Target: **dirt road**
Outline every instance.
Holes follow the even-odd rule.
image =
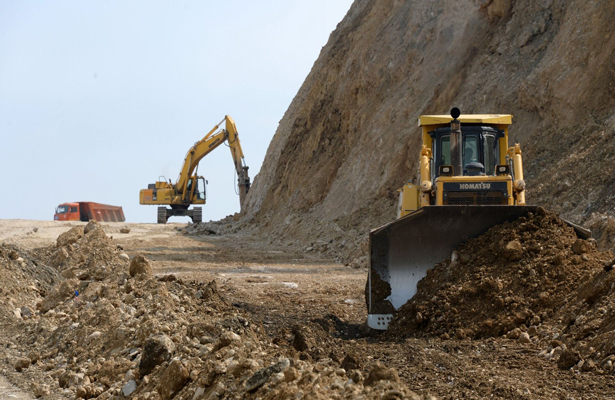
[[[331,359],[347,370],[357,369],[366,375],[368,367],[378,360],[397,370],[402,381],[410,388],[423,395],[430,394],[438,398],[572,399],[615,398],[615,382],[611,374],[558,369],[555,363],[539,356],[542,347],[536,343],[523,343],[503,338],[476,340],[409,339],[394,341],[364,329],[366,314],[364,300],[365,270],[347,267],[322,258],[318,255],[269,244],[264,239],[239,234],[219,236],[186,236],[177,231],[184,225],[170,225],[110,223],[103,225],[105,231],[131,258],[140,253],[149,259],[156,275],[172,274],[184,281],[217,281],[220,294],[235,308],[250,315],[253,321],[261,322],[277,353],[307,360]],[[60,223],[37,221],[0,221],[0,239],[31,249],[54,244],[58,234],[79,223]],[[21,387],[28,388],[28,382],[20,379],[18,374],[10,372],[7,377]],[[118,231],[124,227],[131,228],[130,233],[122,234]]]

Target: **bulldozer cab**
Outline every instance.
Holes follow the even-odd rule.
[[[504,131],[488,126],[478,126],[462,126],[462,135],[463,175],[478,174],[483,174],[493,176],[495,173],[495,167],[498,162],[499,146],[499,139],[505,136]],[[428,133],[432,138],[434,159],[434,163],[432,180],[436,179],[442,165],[451,165],[450,127],[436,129]]]

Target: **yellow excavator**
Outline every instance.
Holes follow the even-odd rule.
[[[166,223],[171,216],[189,216],[194,223],[202,222],[202,207],[188,208],[194,204],[206,204],[206,182],[204,177],[198,175],[198,165],[201,159],[224,143],[228,142],[238,179],[240,206],[243,208],[245,198],[250,188],[250,179],[238,135],[237,129],[234,120],[228,115],[213,128],[206,136],[191,147],[186,156],[179,176],[175,185],[170,181],[160,180],[140,191],[140,204],[149,205],[158,205],[157,223]],[[225,121],[225,129],[220,127]],[[170,205],[170,209],[165,206]]]
[[[508,128],[512,123],[512,116],[507,114],[487,115],[462,115],[456,107],[449,115],[424,115],[419,117],[418,124],[422,131],[423,144],[420,153],[418,182],[405,184],[399,191],[398,219],[370,232],[370,266],[366,291],[368,310],[368,326],[373,329],[386,330],[396,311],[416,294],[418,283],[435,264],[444,261],[460,243],[485,232],[492,226],[538,211],[536,206],[525,206],[525,187],[520,146],[508,147]]]

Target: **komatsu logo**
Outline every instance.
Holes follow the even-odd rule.
[[[491,183],[480,182],[478,183],[461,183],[460,185],[460,189],[463,190],[489,190],[491,187]]]

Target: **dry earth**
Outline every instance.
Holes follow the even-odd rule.
[[[0,341],[5,351],[0,364],[2,374],[24,391],[47,398],[91,397],[122,398],[122,391],[133,379],[136,389],[129,397],[142,399],[173,398],[362,398],[439,398],[570,399],[615,398],[612,360],[582,346],[580,354],[574,349],[577,342],[596,337],[605,345],[598,350],[611,354],[611,328],[601,331],[602,312],[610,313],[610,275],[600,267],[595,276],[584,278],[585,295],[579,301],[562,301],[570,315],[561,324],[544,325],[537,321],[529,341],[520,340],[517,335],[468,335],[457,338],[429,335],[382,335],[367,332],[362,326],[366,316],[363,293],[367,271],[339,265],[318,255],[276,245],[263,238],[244,233],[230,233],[233,224],[210,226],[218,234],[186,235],[179,231],[183,225],[127,224],[103,224],[108,239],[95,229],[72,244],[56,247],[57,234],[83,224],[30,221],[0,221],[5,282],[0,297],[2,331]],[[176,361],[167,359],[147,374],[141,368],[148,340],[165,334],[174,344]],[[157,279],[129,274],[129,263],[119,256],[124,252],[133,260],[138,254],[147,257]],[[77,303],[71,296],[57,298],[58,289],[68,282],[88,282]],[[245,385],[268,365],[285,371],[267,370],[267,382],[248,393]],[[158,387],[178,375],[181,386],[171,395]],[[565,345],[557,339],[567,340],[572,364],[558,367]],[[55,264],[64,247],[70,256],[52,270],[45,262]],[[33,315],[19,318],[12,312],[19,307],[29,307]],[[19,277],[12,293],[7,286],[19,264]],[[592,249],[589,253],[590,261],[610,258]],[[598,279],[609,287],[586,285]],[[519,320],[519,336],[528,331]],[[119,232],[124,226],[131,229],[127,235]],[[593,305],[580,306],[590,297]],[[530,250],[524,257],[532,257],[537,250]],[[30,366],[16,368],[23,361]]]

